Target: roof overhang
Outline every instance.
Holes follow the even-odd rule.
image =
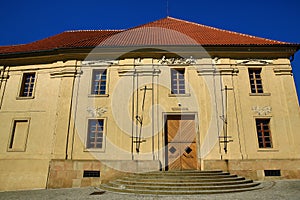
[[[52,63],[58,61],[76,60],[95,59],[112,59],[133,58],[141,58],[146,57],[161,58],[162,56],[171,57],[177,56],[182,57],[191,57],[195,58],[210,57],[221,57],[242,59],[247,58],[262,58],[266,59],[284,58],[288,58],[294,55],[300,48],[300,44],[287,45],[202,45],[181,45],[177,46],[171,45],[131,46],[115,46],[111,47],[109,46],[93,47],[71,48],[60,48],[40,51],[24,52],[0,54],[0,66],[9,66],[22,65],[35,64]]]

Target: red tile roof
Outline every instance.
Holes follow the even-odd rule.
[[[67,31],[38,41],[27,44],[8,46],[0,46],[0,54],[19,53],[41,51],[49,51],[57,49],[66,48],[95,47],[99,45],[102,46],[129,46],[152,45],[199,45],[208,46],[231,45],[280,45],[295,45],[295,44],[277,41],[224,30],[170,17],[167,17],[162,19],[139,26],[125,30],[104,30],[82,31]]]
[[[285,44],[289,43],[272,40],[267,39],[239,33],[220,29],[191,22],[170,17],[168,17],[140,26],[135,28],[146,27],[160,27],[177,31],[188,36],[193,39],[199,44],[204,45],[264,45]]]
[[[52,50],[62,48],[86,47],[93,47],[102,42],[102,41],[115,34],[121,32],[121,30],[92,30],[90,31],[67,31],[47,38],[30,43],[26,44],[7,46],[0,46],[0,53],[4,54],[6,53],[29,52],[48,50]]]

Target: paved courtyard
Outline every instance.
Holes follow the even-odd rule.
[[[125,194],[120,194],[116,193],[106,192],[102,194],[94,195],[89,195],[92,193],[98,191],[97,188],[91,187],[84,188],[62,189],[36,190],[26,191],[22,191],[0,192],[0,200],[11,200],[22,199],[26,200],[49,199],[61,200],[70,199],[86,199],[115,200],[119,199],[126,200],[132,199],[153,200],[159,199],[176,200],[184,199],[185,200],[207,199],[208,200],[212,199],[216,200],[221,199],[239,200],[240,199],[245,200],[256,199],[285,200],[300,200],[300,180],[279,180],[277,181],[270,181],[262,182],[264,188],[259,190],[245,192],[224,194],[210,195],[202,195],[168,196],[145,195]]]

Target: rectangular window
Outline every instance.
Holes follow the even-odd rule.
[[[35,78],[36,74],[34,73],[24,73],[23,75],[21,88],[19,97],[31,97],[33,96],[33,92],[34,88]]]
[[[264,170],[265,177],[266,176],[281,176],[281,171],[279,170]]]
[[[185,70],[183,69],[171,69],[171,93],[174,94],[185,94],[185,76],[184,78]]]
[[[10,151],[25,151],[26,147],[28,131],[29,124],[29,120],[14,120],[11,134],[9,142],[8,149]]]
[[[102,119],[89,119],[88,122],[88,130],[87,139],[87,143],[86,145],[88,149],[94,148],[101,149],[103,148],[103,132],[104,120]]]
[[[261,76],[261,69],[249,69],[249,77],[250,81],[251,93],[263,93],[262,81]]]
[[[96,69],[98,70],[93,70],[92,81],[92,83],[91,94],[96,95],[101,95],[106,94],[106,88],[107,74],[107,70],[105,70],[99,69],[101,70]]]
[[[100,177],[100,171],[92,170],[84,170],[83,177]]]
[[[256,119],[256,123],[257,133],[259,148],[272,148],[272,141],[270,127],[270,119]]]

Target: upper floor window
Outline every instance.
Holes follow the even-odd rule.
[[[89,149],[93,148],[102,149],[103,147],[103,143],[104,125],[104,120],[102,119],[89,119],[88,122],[88,127],[87,140],[86,147]]]
[[[250,81],[251,93],[263,93],[262,81],[261,76],[261,69],[249,69],[249,77]]]
[[[171,93],[174,94],[185,94],[185,79],[184,75],[185,73],[185,69],[171,69]]]
[[[256,125],[257,133],[259,148],[271,148],[273,147],[272,142],[270,127],[270,119],[256,119]]]
[[[21,87],[20,94],[19,96],[22,97],[32,97],[33,95],[34,86],[36,77],[36,73],[32,72],[33,73],[24,73],[23,75]]]
[[[102,95],[106,94],[106,88],[107,74],[107,70],[99,69],[95,70],[93,70],[92,81],[92,83],[91,94],[96,95]]]

